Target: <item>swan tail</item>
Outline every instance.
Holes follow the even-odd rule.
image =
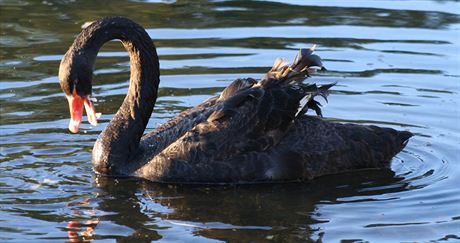
[[[348,141],[347,145],[349,151],[353,151],[347,159],[351,169],[368,168],[385,168],[389,166],[392,158],[404,148],[413,134],[407,131],[400,131],[390,128],[379,127],[372,125],[366,126],[362,126],[354,124],[334,124],[337,131],[344,141]]]

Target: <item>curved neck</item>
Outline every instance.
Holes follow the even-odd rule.
[[[134,156],[137,152],[140,139],[143,134],[153,110],[154,105],[157,97],[157,92],[159,81],[159,67],[158,58],[155,47],[150,37],[142,27],[130,20],[122,17],[109,17],[93,23],[82,31],[75,41],[71,49],[78,55],[85,55],[89,64],[94,65],[97,54],[102,45],[110,40],[117,39],[121,41],[128,52],[130,57],[130,81],[128,93],[118,111],[112,120],[96,141],[93,151],[93,164],[96,171],[105,174],[123,174],[127,173],[126,168]]]

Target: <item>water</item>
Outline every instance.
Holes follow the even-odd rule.
[[[66,241],[72,239],[106,241],[227,241],[240,242],[320,240],[326,242],[348,241],[395,242],[460,240],[460,105],[460,31],[460,3],[455,1],[334,1],[307,3],[303,1],[279,2],[245,1],[109,1],[96,3],[92,1],[5,1],[0,1],[1,48],[0,53],[0,115],[0,241]],[[298,48],[318,44],[317,53],[323,58],[328,71],[316,75],[310,80],[319,83],[338,82],[323,112],[328,119],[390,127],[415,133],[408,145],[392,162],[392,171],[360,171],[322,177],[310,182],[279,185],[204,187],[161,185],[134,179],[119,179],[98,177],[93,174],[90,162],[92,146],[97,136],[117,110],[127,89],[129,74],[128,55],[117,41],[104,46],[97,61],[94,94],[97,99],[97,110],[103,113],[101,124],[95,128],[84,123],[81,133],[74,135],[67,132],[68,116],[67,103],[58,85],[57,74],[60,59],[84,23],[106,15],[122,15],[130,17],[145,26],[157,45],[161,61],[162,80],[159,99],[149,125],[149,130],[182,111],[218,93],[236,77],[259,77],[269,68],[276,57],[293,58]]]

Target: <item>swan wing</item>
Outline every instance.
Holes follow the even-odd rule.
[[[220,103],[214,105],[210,110],[214,109],[205,120],[197,124],[157,154],[146,164],[136,171],[136,175],[154,181],[167,181],[172,182],[177,181],[198,182],[202,181],[209,182],[223,182],[247,178],[246,174],[252,171],[263,174],[266,170],[257,167],[257,163],[264,167],[262,158],[267,158],[266,162],[274,160],[266,154],[281,142],[300,115],[296,116],[298,112],[300,102],[309,90],[307,103],[320,93],[321,88],[314,85],[305,85],[305,89],[293,89],[289,86],[277,85],[268,85],[267,87],[259,86],[240,91]],[[315,87],[315,92],[309,92]],[[241,170],[237,168],[245,168]]]
[[[315,109],[319,115],[321,110],[313,97],[320,96],[326,97],[329,89],[333,84],[322,86],[318,86],[314,84],[304,84],[303,80],[308,76],[307,66],[312,64],[303,60],[309,56],[305,55],[296,61],[305,66],[288,65],[278,59],[271,70],[261,80],[245,79],[236,80],[222,92],[213,105],[201,110],[206,110],[206,120],[202,119],[189,130],[168,145],[147,164],[137,171],[138,175],[159,181],[166,181],[183,180],[185,174],[189,180],[211,180],[202,174],[207,170],[215,170],[221,166],[232,166],[220,161],[228,161],[246,154],[252,154],[263,153],[276,146],[283,138],[296,119],[310,108]]]

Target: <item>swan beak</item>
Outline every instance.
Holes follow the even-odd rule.
[[[82,119],[83,111],[83,107],[85,107],[89,123],[93,125],[97,125],[97,116],[93,102],[90,99],[89,95],[82,97],[78,95],[74,92],[71,96],[67,96],[71,118],[69,124],[69,130],[73,133],[78,133]]]

